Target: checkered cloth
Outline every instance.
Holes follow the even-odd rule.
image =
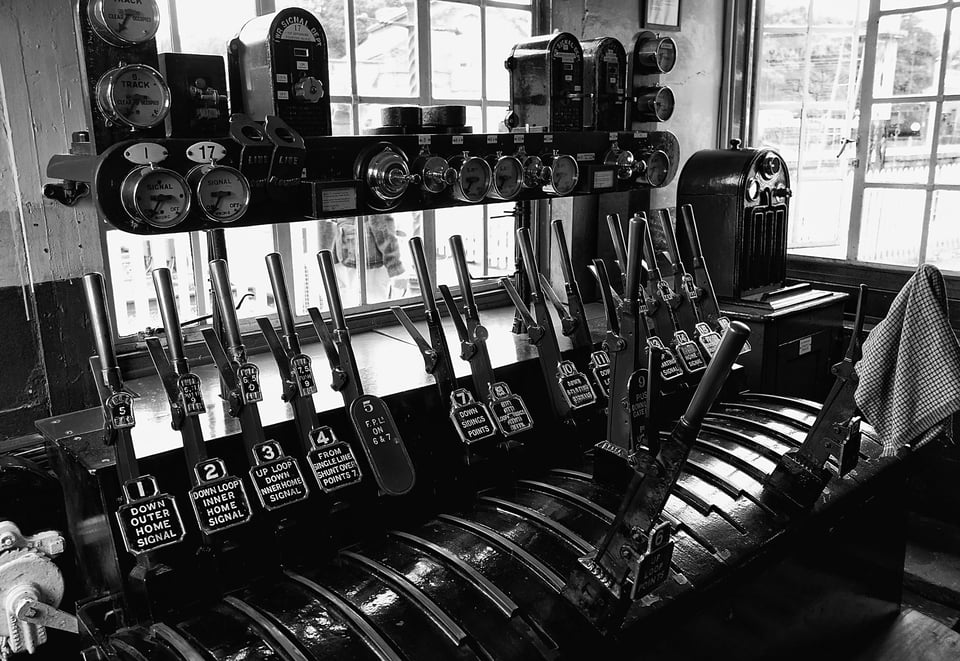
[[[855,365],[859,380],[854,400],[867,421],[874,426],[884,446],[883,456],[894,456],[907,445],[915,449],[937,437],[953,440],[952,415],[960,409],[960,345],[949,321],[945,283],[938,269],[930,265],[922,265],[895,298],[886,317],[871,331],[863,346],[863,358]]]

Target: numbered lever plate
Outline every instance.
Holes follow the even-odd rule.
[[[296,458],[285,456],[281,447],[276,441],[271,440],[258,444],[252,449],[257,465],[250,469],[250,476],[261,505],[267,510],[276,510],[306,499],[309,495],[309,491]]]
[[[654,528],[648,536],[646,549],[637,559],[634,572],[634,578],[629,597],[634,600],[642,597],[651,592],[668,578],[674,544],[671,534],[671,523],[663,522]]]
[[[714,357],[719,347],[721,339],[720,335],[716,331],[712,330],[708,324],[704,322],[700,322],[695,325],[696,337],[698,342],[711,359]]]
[[[255,365],[251,363],[243,363],[237,369],[237,380],[241,398],[243,404],[253,404],[259,402],[263,399],[259,376],[259,368]]]
[[[219,457],[196,463],[194,470],[199,482],[198,486],[189,490],[189,497],[200,529],[207,534],[213,534],[248,522],[252,517],[252,510],[241,478],[228,474],[224,463]]]
[[[674,345],[676,350],[676,354],[685,371],[692,374],[700,372],[706,369],[706,363],[696,343],[691,340],[685,331],[681,330],[677,330],[674,334]]]
[[[156,480],[152,475],[142,475],[123,484],[125,504],[119,507],[116,515],[125,548],[133,555],[139,555],[181,542],[184,538],[185,532],[180,514],[173,496],[159,492]]]
[[[308,460],[318,485],[324,493],[330,493],[342,488],[359,483],[362,479],[361,469],[349,444],[338,440],[333,430],[328,426],[322,426],[308,432],[312,448],[308,454]]]
[[[578,370],[572,361],[565,360],[558,363],[558,379],[560,387],[565,399],[572,409],[580,409],[596,403],[597,397],[587,376]]]
[[[606,351],[600,350],[592,352],[590,359],[589,367],[602,396],[606,398],[610,397],[611,373],[611,369],[610,358]]]
[[[304,397],[310,396],[318,392],[318,388],[314,376],[312,369],[312,362],[310,357],[302,353],[295,356],[290,359],[290,368],[291,374],[295,379],[295,383],[299,396]]]
[[[489,409],[481,402],[477,402],[471,392],[463,387],[451,392],[451,410],[449,416],[462,442],[468,444],[472,444],[494,436],[497,430]]]
[[[391,414],[385,403],[380,398],[370,395],[362,395],[351,403],[350,416],[378,485],[383,492],[392,495],[401,495],[413,489],[415,479],[415,472],[408,453]]]
[[[136,423],[132,395],[126,392],[120,391],[112,394],[106,399],[103,406],[105,419],[109,426],[115,430],[133,428]]]
[[[502,382],[496,382],[490,386],[490,408],[498,427],[503,435],[509,437],[533,429],[533,420],[525,404],[519,395],[513,394],[508,385]]]
[[[670,382],[682,377],[684,372],[677,362],[672,352],[666,348],[658,337],[654,336],[647,339],[648,346],[651,348],[655,347],[661,349],[662,353],[661,371],[660,369],[661,379],[665,382]]]
[[[178,401],[185,415],[190,416],[198,416],[206,412],[205,405],[202,394],[201,381],[199,377],[192,373],[187,373],[178,377],[176,382]]]

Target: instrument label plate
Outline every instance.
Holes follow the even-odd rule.
[[[200,529],[207,534],[213,534],[248,522],[252,517],[252,510],[242,481],[239,477],[228,475],[221,459],[216,458],[198,463],[194,468],[200,482],[198,486],[189,490],[189,497]]]
[[[527,431],[533,427],[533,420],[525,404],[519,395],[514,395],[506,383],[498,382],[491,385],[490,392],[490,409],[494,416],[498,427],[503,435],[509,437]]]
[[[250,469],[250,476],[261,505],[268,510],[275,510],[306,499],[309,495],[309,491],[296,458],[285,456],[277,441],[267,441],[256,446],[254,452],[258,465]]]

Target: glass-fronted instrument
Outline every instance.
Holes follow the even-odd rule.
[[[672,117],[675,107],[675,96],[670,87],[660,86],[638,88],[635,101],[638,121],[655,122],[666,122]]]
[[[642,164],[642,172],[641,179],[653,187],[662,187],[668,182],[670,169],[670,160],[668,156],[664,151],[656,150],[642,156],[641,160]]]
[[[246,177],[237,169],[227,166],[215,164],[200,164],[188,171],[187,180],[195,195],[199,207],[208,219],[221,223],[232,223],[241,218],[246,212],[250,204],[251,189]]]
[[[439,194],[455,183],[457,174],[445,158],[437,155],[423,154],[415,161],[412,169],[414,173],[419,175],[421,188],[428,193]]]
[[[128,127],[133,130],[150,128],[162,122],[169,111],[171,102],[170,91],[162,76],[155,68],[142,64],[133,64],[116,67],[104,74],[96,84],[96,93],[97,105],[109,122]]]
[[[122,205],[132,219],[162,229],[174,227],[185,220],[191,208],[191,198],[189,185],[181,175],[170,169],[145,165],[131,171],[123,180],[120,191]]]
[[[543,178],[547,180],[543,188],[546,193],[557,195],[568,195],[573,192],[579,180],[579,165],[574,157],[566,154],[560,154],[555,151],[544,159],[545,170]]]
[[[504,155],[500,152],[486,157],[493,174],[490,196],[502,200],[513,200],[521,191],[523,186],[524,172],[523,164],[517,157],[510,155]]]
[[[88,4],[88,18],[93,31],[102,39],[113,46],[126,47],[143,43],[153,38],[158,30],[160,18],[158,6],[154,0],[137,0],[133,3],[129,0],[94,0]]]
[[[487,196],[491,189],[493,174],[490,166],[482,157],[471,156],[467,151],[451,158],[450,165],[458,173],[452,188],[453,195],[456,199],[466,202],[476,203],[481,201]]]

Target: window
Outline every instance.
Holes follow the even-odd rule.
[[[960,232],[949,215],[960,195],[960,0],[763,0],[760,27],[752,144],[778,148],[790,167],[795,192],[788,248],[792,254],[912,267],[926,261],[948,271],[960,271]]]
[[[161,29],[157,37],[159,51],[193,52],[223,55],[227,43],[251,17],[292,6],[308,9],[321,19],[328,41],[333,132],[339,135],[356,134],[380,124],[380,108],[387,105],[456,103],[467,106],[467,122],[477,132],[498,132],[508,105],[508,78],[502,63],[513,44],[532,33],[535,0],[206,0],[167,0],[161,3]],[[324,307],[323,287],[315,252],[330,247],[341,257],[337,267],[344,304],[356,311],[367,311],[398,300],[419,300],[419,291],[407,245],[408,238],[420,235],[433,252],[427,257],[436,282],[456,283],[446,239],[457,232],[463,235],[473,276],[494,278],[514,271],[514,203],[233,229],[226,233],[233,289],[242,319],[276,312],[263,257],[271,248],[283,254],[297,314],[305,316],[308,306]],[[125,337],[161,323],[150,277],[153,267],[171,267],[183,320],[209,314],[211,306],[207,283],[207,245],[202,233],[142,237],[106,229],[106,241],[118,334]],[[395,235],[399,243],[377,241]]]

